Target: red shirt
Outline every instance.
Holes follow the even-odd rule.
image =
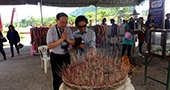
[[[145,37],[144,32],[143,34],[142,32],[138,34],[138,37],[139,41],[144,41],[145,40],[144,35]]]

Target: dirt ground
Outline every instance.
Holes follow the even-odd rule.
[[[30,52],[31,46],[26,46],[22,49],[21,50],[21,55],[16,55],[12,58],[10,58],[10,52],[9,47],[6,47],[4,48],[7,55],[7,59],[6,61],[2,60],[2,56],[0,53],[0,90],[52,90],[52,78],[51,69],[48,69],[48,73],[46,75],[44,72],[41,67],[41,61],[39,57],[39,56],[30,55]],[[135,89],[136,90],[165,90],[166,88],[166,86],[158,83],[154,81],[148,79],[148,80],[145,85],[144,82],[144,71],[145,67],[144,65],[140,67],[136,66],[132,66],[133,70],[132,76],[130,76],[131,80],[132,83]],[[152,59],[148,66],[148,75],[152,77],[156,78],[162,81],[166,82],[167,74],[168,61],[156,59]],[[145,59],[138,56],[137,52],[137,48],[136,50],[136,54],[135,52],[136,60],[141,61],[142,61],[143,65],[145,63]],[[16,50],[15,49],[15,54],[16,54]]]

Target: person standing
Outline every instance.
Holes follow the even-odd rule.
[[[146,23],[145,21],[145,25],[147,28],[145,35],[145,40],[147,44],[147,50],[149,50],[145,52],[148,53],[148,52],[150,49],[150,41],[149,43],[150,35],[150,30],[153,30],[157,28],[158,26],[159,25],[155,24],[154,20],[154,16],[150,14],[149,13]]]
[[[144,23],[143,21],[144,21],[143,17],[140,17],[138,21],[138,23],[141,22],[141,27],[142,31],[138,33],[139,45],[138,44],[139,48],[139,52],[138,55],[142,57],[143,58],[144,58],[143,54],[142,51],[143,53],[142,49],[143,43],[144,45],[145,37],[144,33],[147,29],[147,28]]]
[[[127,55],[129,59],[131,55],[131,49],[134,41],[133,38],[134,24],[134,19],[132,17],[129,19],[129,23],[126,24],[125,29],[125,34],[122,42],[123,46],[122,51],[122,55],[121,55],[122,57],[125,53],[127,49]]]
[[[96,43],[96,36],[94,31],[88,28],[87,27],[88,21],[86,17],[85,16],[81,16],[81,15],[77,17],[75,21],[75,24],[77,28],[78,26],[78,30],[76,30],[73,34],[73,35],[75,39],[80,38],[82,39],[78,47],[80,48],[77,49],[78,55],[79,56],[81,56],[83,52],[84,53],[86,54],[89,53],[94,53],[92,52],[96,49],[95,45],[96,47],[95,41]]]
[[[122,24],[120,25],[126,25],[126,20],[124,19]]]
[[[21,42],[20,41],[20,38],[18,33],[15,29],[13,25],[9,25],[8,29],[9,27],[9,31],[7,33],[7,39],[9,40],[11,53],[11,57],[14,57],[14,53],[13,46],[14,44],[17,51],[18,55],[20,54],[19,49],[17,45],[17,43]]]
[[[2,38],[3,36],[0,30],[0,51],[3,56],[4,60],[6,60],[6,55],[4,50],[3,49],[3,42]]]
[[[166,14],[166,16],[167,17],[165,21],[165,29],[170,29],[170,13]]]
[[[73,45],[75,44],[75,40],[73,40],[73,38],[72,31],[67,27],[66,27],[68,20],[68,16],[64,13],[58,13],[56,16],[56,22],[57,24],[49,29],[47,33],[47,45],[50,50],[51,54],[50,55],[50,60],[52,69],[53,79],[53,86],[54,90],[59,90],[59,87],[62,82],[62,78],[57,74],[60,72],[62,72],[61,69],[64,64],[70,64],[70,55],[68,51],[69,49],[69,44]]]
[[[107,25],[106,22],[107,21],[106,18],[103,18],[102,21],[102,25]]]
[[[110,37],[111,41],[110,43],[111,43],[113,47],[113,50],[114,52],[116,45],[119,51],[120,50],[118,44],[119,33],[118,29],[118,25],[116,23],[115,25],[115,20],[113,19],[111,19],[110,22],[112,24],[111,29],[111,36],[110,34],[111,39]]]

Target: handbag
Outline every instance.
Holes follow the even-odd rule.
[[[19,43],[18,46],[19,49],[23,48],[25,46],[23,44]]]
[[[1,37],[2,42],[7,42],[7,39],[5,37]]]
[[[110,41],[111,44],[118,43],[118,41],[117,37],[112,37],[111,36]]]
[[[126,32],[125,35],[125,39],[130,40],[134,39],[133,38],[130,32]]]

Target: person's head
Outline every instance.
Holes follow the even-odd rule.
[[[106,22],[106,18],[103,18],[102,23],[105,23]]]
[[[129,22],[134,22],[134,20],[132,16],[129,20]]]
[[[149,21],[153,21],[154,19],[153,15],[149,14],[147,20]]]
[[[144,20],[143,17],[139,17],[140,20]]]
[[[138,22],[142,22],[142,25],[144,20],[143,17],[139,17]]]
[[[125,20],[126,24],[128,23],[128,20]]]
[[[11,30],[15,30],[15,27],[13,25],[9,25],[8,29]]]
[[[66,27],[68,19],[68,16],[64,13],[58,13],[56,16],[57,27],[62,30],[64,30],[65,26]]]
[[[123,24],[127,23],[126,22],[126,20],[123,20]]]
[[[78,28],[81,32],[84,32],[86,30],[88,22],[87,18],[84,16],[81,15],[77,17],[75,21],[76,28],[77,26]]]
[[[114,18],[113,20],[112,18],[110,21],[111,24],[114,24],[115,22]]]
[[[166,15],[167,19],[170,19],[170,13],[167,13]]]

